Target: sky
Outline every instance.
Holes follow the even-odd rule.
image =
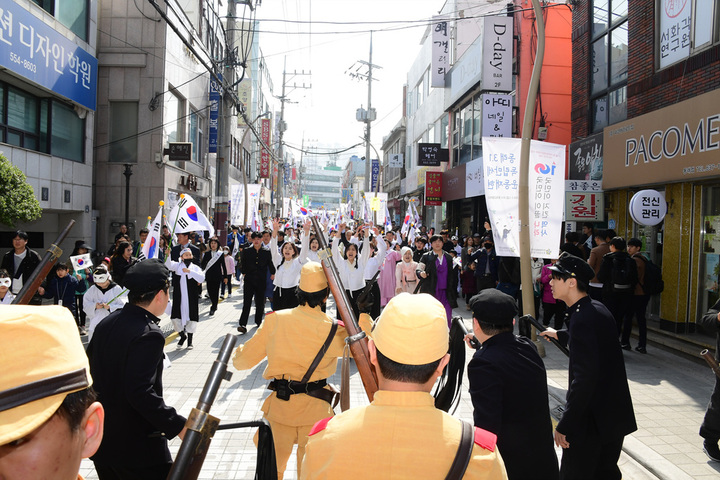
[[[261,21],[257,39],[270,71],[276,95],[281,95],[283,64],[286,60],[286,72],[303,71],[312,75],[287,76],[285,115],[287,129],[284,135],[285,143],[298,148],[302,145],[316,147],[319,151],[342,150],[362,142],[364,124],[355,120],[356,109],[367,106],[367,81],[353,79],[347,72],[358,60],[369,61],[370,33],[372,29],[373,56],[372,63],[383,68],[373,70],[372,105],[377,111],[377,120],[372,123],[371,134],[373,146],[380,152],[383,137],[387,136],[402,116],[403,89],[407,72],[420,51],[420,43],[427,26],[422,20],[428,20],[444,6],[444,0],[264,0],[257,10],[257,19]],[[340,155],[338,164],[342,166],[352,154],[365,156],[365,147],[361,145]],[[312,87],[308,89],[291,89],[293,83]],[[292,150],[298,162],[300,152]]]

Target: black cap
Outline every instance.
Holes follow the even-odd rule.
[[[489,288],[483,290],[479,293],[471,298],[469,302],[473,312],[473,317],[479,321],[501,327],[509,326],[513,325],[513,319],[518,312],[516,302],[513,297],[494,288]]]
[[[559,273],[571,276],[588,283],[595,277],[595,273],[592,267],[590,267],[586,261],[578,257],[563,251],[557,262],[553,265],[548,267],[550,271],[555,271]]]
[[[142,294],[152,292],[164,288],[167,284],[170,272],[166,266],[158,259],[148,259],[136,263],[129,268],[124,278],[124,285],[132,294]]]
[[[93,248],[86,244],[84,240],[77,240],[75,243],[75,249],[83,248],[87,250],[93,250],[91,249]]]

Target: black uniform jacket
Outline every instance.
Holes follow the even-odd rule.
[[[231,273],[226,271],[225,258],[221,255],[211,266],[205,273],[206,280],[220,282],[227,275]],[[204,253],[200,266],[204,271],[206,268],[215,253],[210,250]]]
[[[14,249],[11,248],[3,257],[0,268],[7,270],[12,278],[18,277],[22,277],[23,285],[28,283],[31,275],[37,266],[40,264],[41,260],[40,256],[33,250],[26,248],[26,256],[21,262],[17,271],[15,269]],[[30,303],[34,305],[40,305],[42,302],[40,295],[36,291]]]
[[[583,437],[589,426],[593,425],[603,441],[616,440],[637,430],[633,407],[627,380],[623,356],[618,339],[616,323],[612,315],[603,304],[586,296],[567,308],[569,316],[568,329],[558,331],[558,339],[569,346],[570,353],[569,364],[569,388],[567,394],[565,412],[555,430],[565,435],[571,444],[575,436]]]
[[[104,435],[100,447],[91,460],[106,464],[140,467],[164,464],[172,461],[166,440],[176,436],[184,427],[185,419],[171,407],[166,405],[162,397],[162,383],[164,336],[156,323],[158,319],[143,308],[127,303],[122,309],[112,313],[97,326],[87,351],[94,387],[105,410]]]
[[[469,391],[474,409],[474,425],[497,434],[497,446],[504,460],[509,480],[557,480],[559,476],[557,457],[554,449],[553,432],[548,403],[548,392],[545,366],[532,342],[524,337],[517,337],[511,332],[504,332],[493,336],[484,342],[481,349],[476,352],[468,366]]]
[[[245,282],[250,282],[255,285],[265,285],[267,277],[267,272],[269,269],[270,274],[274,274],[276,269],[272,261],[272,256],[270,251],[264,248],[257,250],[252,245],[242,251],[241,259],[242,265],[242,271],[245,276]]]
[[[421,269],[416,270],[417,275],[420,282],[419,293],[427,293],[434,296],[436,291],[437,279],[437,271],[436,262],[438,257],[432,250],[422,255],[419,263],[425,264],[425,271],[428,275],[425,280],[420,276]],[[447,262],[447,277],[448,275],[446,294],[448,301],[452,303],[457,297],[457,273],[453,269],[453,259],[447,252],[443,251],[444,258],[443,262]]]

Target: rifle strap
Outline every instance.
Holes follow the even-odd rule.
[[[467,421],[461,420],[462,426],[461,436],[457,452],[450,469],[446,477],[446,480],[458,480],[462,479],[468,466],[472,453],[474,441],[474,426]]]
[[[332,319],[332,325],[329,333],[324,343],[321,348],[318,352],[310,366],[300,382],[301,383],[307,383],[321,361],[329,347],[334,337],[338,327],[337,319]]]

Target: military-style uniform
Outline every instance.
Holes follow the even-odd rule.
[[[449,471],[459,445],[461,434],[461,421],[434,407],[434,398],[427,392],[403,392],[380,390],[375,393],[374,400],[370,405],[351,409],[325,422],[319,424],[313,429],[300,476],[301,479],[376,478],[390,479],[443,479]],[[507,479],[505,467],[495,446],[495,435],[476,427],[472,455],[464,477],[470,479]]]
[[[295,308],[269,313],[253,337],[237,349],[233,361],[234,367],[240,370],[250,369],[267,357],[267,366],[262,376],[268,380],[279,379],[301,381],[315,357],[329,335],[333,320],[321,311],[320,307],[312,308],[305,304]],[[294,444],[298,443],[297,460],[299,474],[309,431],[316,422],[334,414],[329,402],[302,393],[290,395],[289,400],[280,400],[274,391],[263,403],[262,410],[272,428],[278,468],[278,478],[282,478]],[[336,371],[337,357],[342,355],[347,332],[340,325],[326,353],[311,376],[309,382],[327,379]]]

